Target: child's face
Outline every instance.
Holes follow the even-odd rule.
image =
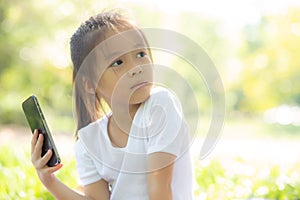
[[[142,103],[149,97],[152,86],[153,78],[153,71],[150,53],[144,40],[139,32],[130,28],[128,31],[117,34],[113,32],[107,32],[108,39],[104,41],[102,50],[106,62],[101,63],[107,63],[98,84],[97,91],[106,101],[111,107],[114,104],[128,104],[130,105]]]

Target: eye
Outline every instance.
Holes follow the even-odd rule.
[[[142,51],[142,52],[137,53],[136,57],[139,58],[145,57],[146,55],[146,53]]]
[[[118,60],[114,62],[114,64],[113,62],[111,66],[115,67],[119,66],[124,62],[122,60]]]

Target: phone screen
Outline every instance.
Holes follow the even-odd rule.
[[[22,105],[23,110],[26,117],[32,133],[33,133],[35,129],[38,129],[39,133],[43,134],[44,135],[44,139],[41,156],[42,156],[50,149],[52,149],[53,153],[51,158],[46,165],[50,166],[54,166],[60,163],[60,158],[53,140],[49,129],[38,101],[36,96],[32,95],[23,102]]]

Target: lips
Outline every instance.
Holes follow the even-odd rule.
[[[144,82],[139,82],[135,84],[131,87],[129,88],[132,89],[137,89],[144,86],[148,84],[148,82],[146,81],[142,81]]]

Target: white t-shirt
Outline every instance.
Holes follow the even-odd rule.
[[[75,152],[77,163],[77,168],[82,184],[87,185],[102,179],[106,180],[110,184],[111,192],[111,200],[149,200],[147,188],[147,156],[152,153],[159,152],[165,152],[176,156],[172,179],[172,190],[174,200],[189,200],[193,199],[193,172],[191,158],[189,152],[190,141],[189,130],[187,125],[183,118],[182,110],[178,99],[168,90],[161,88],[155,88],[148,99],[140,106],[133,120],[126,147],[122,148],[117,148],[111,145],[107,130],[108,120],[106,116],[86,126],[78,131],[78,139],[75,145]]]

